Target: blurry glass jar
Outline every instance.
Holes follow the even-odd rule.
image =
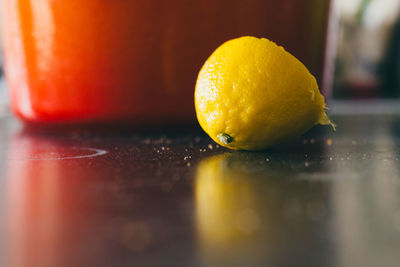
[[[193,99],[195,81],[202,64],[214,49],[227,40],[244,35],[252,35],[272,39],[299,58],[322,83],[327,28],[330,6],[329,0],[248,0],[203,0],[199,1],[177,0],[168,1],[138,0],[113,1],[95,0],[58,0],[3,0],[4,7],[3,18],[4,29],[6,74],[11,92],[11,105],[14,112],[21,118],[28,122],[55,123],[143,123],[192,122],[195,117]]]

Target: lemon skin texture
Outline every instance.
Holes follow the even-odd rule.
[[[325,106],[324,98],[320,92],[315,78],[302,63],[282,47],[267,39],[247,36],[228,41],[218,47],[206,61],[199,73],[195,90],[195,107],[198,120],[202,128],[214,141],[223,146],[236,150],[262,150],[299,136],[317,124],[334,125],[329,119],[324,110]]]

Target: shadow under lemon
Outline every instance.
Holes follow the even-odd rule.
[[[195,185],[196,201],[196,215],[198,242],[201,260],[207,265],[220,266],[263,266],[267,263],[277,266],[282,266],[286,264],[308,264],[307,257],[310,253],[319,253],[322,259],[327,253],[327,248],[318,244],[318,233],[325,227],[321,222],[326,219],[328,194],[326,186],[321,182],[310,183],[300,179],[296,179],[299,173],[306,171],[305,163],[294,157],[282,161],[277,154],[266,159],[265,154],[259,153],[233,152],[210,157],[202,161],[198,167]],[[293,169],[288,166],[297,164],[297,168]],[[293,256],[287,258],[283,253]]]

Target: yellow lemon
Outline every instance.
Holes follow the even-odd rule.
[[[199,73],[196,85],[195,96],[195,105],[197,117],[201,126],[210,136],[213,140],[223,146],[237,150],[260,150],[299,136],[316,124],[334,125],[329,119],[324,110],[325,106],[324,97],[320,94],[316,80],[302,63],[282,47],[267,39],[247,36],[228,41],[220,46],[206,61]]]

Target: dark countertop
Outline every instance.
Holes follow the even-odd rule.
[[[10,267],[97,266],[372,266],[397,266],[400,261],[399,247],[400,243],[400,114],[396,103],[392,103],[393,109],[382,111],[364,108],[364,112],[349,112],[354,105],[339,105],[333,118],[339,127],[336,133],[325,127],[317,127],[298,140],[278,149],[261,152],[234,152],[218,147],[201,132],[158,134],[99,134],[83,133],[61,134],[39,133],[24,129],[13,118],[0,119],[0,266]]]

